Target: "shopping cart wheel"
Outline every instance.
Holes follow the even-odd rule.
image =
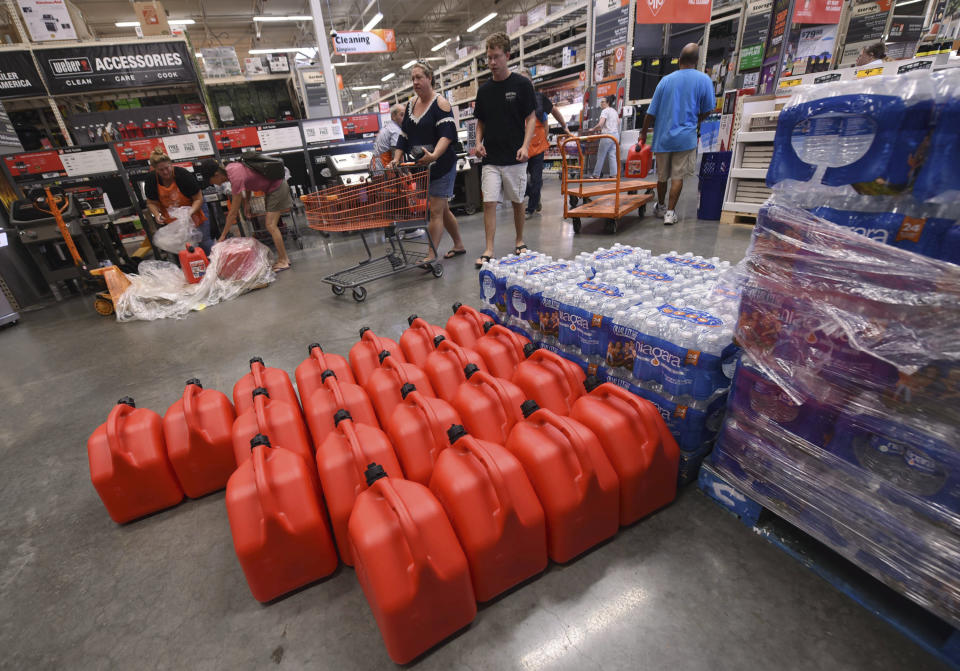
[[[606,220],[605,229],[607,233],[616,233],[618,229],[619,219],[613,219],[611,220]]]
[[[438,263],[434,263],[431,267],[431,271],[434,277],[438,278],[442,277],[444,272],[442,264]]]
[[[333,293],[334,294],[338,296],[343,295],[345,291],[344,287],[337,285],[331,285],[331,289]]]
[[[364,301],[367,295],[367,292],[365,288],[360,286],[353,289],[353,297],[355,301],[360,302]]]
[[[580,218],[573,218],[572,220],[574,233],[578,235],[581,231],[581,222]]]
[[[469,216],[474,214],[478,211],[476,207],[472,205],[465,205],[463,208],[464,213]]]

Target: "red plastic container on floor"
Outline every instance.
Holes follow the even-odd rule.
[[[371,331],[369,327],[362,327],[360,331],[361,340],[352,346],[349,353],[349,360],[358,384],[365,387],[369,377],[380,365],[379,355],[384,350],[388,351],[398,360],[402,362],[406,360],[398,343],[390,339],[378,336]]]
[[[544,511],[520,462],[505,447],[469,436],[462,426],[454,425],[447,431],[451,447],[439,454],[429,486],[446,511],[468,560],[474,591],[478,602],[487,601],[525,580],[543,571],[548,564],[547,537]]]
[[[471,364],[465,368],[466,382],[460,386],[456,393],[452,404],[459,414],[466,429],[473,437],[503,445],[515,424],[523,419],[520,407],[524,400],[523,392],[513,383],[479,370],[478,366]]]
[[[401,388],[406,384],[413,384],[423,394],[435,398],[435,393],[425,373],[417,366],[397,360],[389,351],[380,352],[380,367],[373,372],[364,386],[374,407],[381,426],[386,426],[395,408],[401,401]]]
[[[258,249],[253,245],[232,244],[232,245],[220,247],[220,257],[218,267],[218,277],[223,280],[234,281],[248,281],[260,272],[260,261]]]
[[[253,404],[252,395],[253,391],[258,388],[263,388],[267,389],[272,399],[289,403],[300,411],[299,400],[288,375],[286,371],[278,368],[266,367],[261,357],[252,357],[250,361],[250,372],[238,380],[233,389],[233,398],[237,413],[241,413],[251,408]]]
[[[439,454],[450,445],[447,435],[446,429],[455,424],[460,424],[460,417],[454,408],[446,401],[421,394],[413,384],[406,384],[401,389],[402,402],[396,406],[387,424],[386,429],[401,465],[406,479],[429,485],[434,464]]]
[[[408,317],[409,328],[405,330],[401,336],[399,344],[407,362],[422,367],[428,357],[435,349],[433,342],[437,336],[449,337],[447,331],[441,327],[433,325],[414,314]]]
[[[553,352],[543,349],[539,349],[531,343],[523,348],[528,357],[518,365],[512,380],[524,393],[526,398],[535,400],[540,407],[547,408],[558,414],[568,415],[575,401],[584,394],[584,383],[585,375],[581,367]]]
[[[238,466],[251,457],[250,441],[258,434],[267,436],[274,447],[291,450],[303,458],[311,469],[315,467],[314,450],[308,430],[298,409],[288,403],[271,399],[266,389],[259,388],[253,391],[253,407],[237,416],[232,428],[232,440],[235,459]]]
[[[229,479],[225,499],[234,548],[254,598],[261,602],[267,602],[333,573],[339,563],[321,503],[310,478],[310,469],[301,457],[288,450],[271,448],[266,436],[257,436],[250,442],[252,453]]]
[[[659,412],[653,404],[614,384],[600,382],[592,376],[585,381],[589,393],[579,398],[569,416],[588,427],[597,437],[618,476],[620,488],[620,525],[629,525],[673,501],[676,496],[679,462],[679,448]]]
[[[311,394],[322,386],[322,375],[327,370],[332,370],[340,381],[354,385],[356,381],[353,372],[345,358],[337,354],[325,353],[319,343],[312,343],[308,348],[309,356],[296,367],[295,378],[301,404],[306,412],[307,399]]]
[[[347,525],[357,497],[367,486],[364,474],[367,464],[374,461],[382,465],[390,477],[403,478],[403,473],[387,435],[380,429],[362,424],[355,424],[347,411],[341,410],[335,416],[336,427],[318,448],[316,462],[338,549],[345,564],[350,565],[354,564],[347,533]]]
[[[185,249],[180,251],[178,255],[179,262],[187,282],[191,284],[199,283],[203,277],[209,264],[209,260],[206,254],[202,248],[187,245]]]
[[[473,348],[483,359],[492,375],[506,379],[511,379],[519,363],[525,359],[524,346],[531,341],[503,326],[490,323],[484,325],[486,334],[474,343]]]
[[[495,323],[492,318],[471,307],[456,302],[453,306],[453,315],[447,320],[446,329],[452,339],[462,347],[473,348],[477,339],[484,335],[483,327],[485,323]]]
[[[163,419],[163,428],[168,456],[182,488],[189,497],[196,498],[224,488],[230,476],[237,467],[232,445],[232,429],[235,418],[234,409],[226,395],[216,390],[204,389],[196,378],[187,381],[183,396],[169,407]]]
[[[150,409],[137,409],[133,398],[123,397],[112,409],[106,422],[97,427],[87,441],[88,458],[92,483],[112,519],[121,524],[176,505],[183,499],[184,495],[167,456],[161,417]]]
[[[453,341],[442,336],[438,336],[434,339],[435,349],[427,358],[422,367],[433,387],[437,397],[452,402],[459,387],[466,379],[464,372],[465,367],[471,363],[477,365],[480,370],[486,372],[486,365],[481,357],[474,350],[460,346]]]
[[[619,483],[615,472],[595,435],[580,422],[538,407],[534,401],[528,400],[523,405],[524,420],[515,425],[505,445],[522,463],[544,509],[547,523],[548,551],[551,559],[559,563],[569,561],[617,532],[619,525]]]
[[[406,664],[474,620],[477,610],[466,558],[443,508],[428,488],[415,482],[387,477],[377,464],[371,464],[365,472],[369,488],[359,495],[349,522],[350,541],[356,560],[356,574],[379,628],[390,658],[397,664]]]
[[[308,424],[314,445],[319,446],[335,428],[334,417],[338,410],[345,409],[351,414],[354,422],[380,428],[379,422],[366,391],[357,384],[342,383],[331,369],[322,374],[322,386],[305,399],[304,407]]]

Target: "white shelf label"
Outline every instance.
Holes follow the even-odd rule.
[[[296,125],[287,127],[267,129],[259,129],[258,132],[259,141],[263,152],[267,152],[293,148],[302,146],[302,141],[299,129]]]
[[[117,172],[118,167],[110,150],[106,149],[61,154],[60,158],[67,175],[72,177],[103,173]]]
[[[304,135],[308,143],[330,142],[344,139],[343,129],[339,119],[321,119],[319,120],[314,120],[303,123]]]
[[[205,133],[190,133],[164,137],[163,142],[168,154],[173,161],[182,161],[201,156],[209,156],[213,154],[213,147],[209,135]]]

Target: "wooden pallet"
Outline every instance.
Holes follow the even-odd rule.
[[[757,215],[751,213],[735,212],[725,210],[721,212],[720,222],[726,224],[736,224],[755,225],[757,220]]]
[[[643,179],[620,179],[618,184],[615,178],[604,178],[595,182],[591,181],[580,183],[567,183],[566,195],[581,198],[591,198],[602,195],[611,194],[619,191],[623,194],[630,191],[645,191],[655,189],[657,182]]]
[[[648,193],[632,195],[621,193],[619,197],[619,204],[615,194],[609,194],[598,197],[576,207],[568,210],[568,217],[596,218],[619,219],[640,208],[653,199],[653,195]]]
[[[727,481],[707,459],[699,469],[698,487],[707,496],[738,518],[755,533],[803,564],[838,590],[877,616],[884,620],[921,647],[955,669],[960,669],[960,631],[877,579],[818,540],[792,524]]]

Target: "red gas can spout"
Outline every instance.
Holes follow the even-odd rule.
[[[326,369],[321,375],[321,383],[325,382],[329,377],[333,377],[334,379],[338,379],[334,371],[330,369]]]
[[[359,336],[362,338],[366,332],[371,330],[369,326],[364,326],[359,329]]]
[[[308,345],[308,354],[312,355],[314,349],[319,349],[321,354],[323,353],[323,349],[321,345],[320,344],[315,342]]]
[[[484,322],[483,327],[482,327],[485,334],[489,332],[490,329],[494,326],[494,322]]]
[[[191,378],[186,381],[185,385],[187,386],[194,385],[202,389],[203,388],[202,384],[200,380],[196,378]]]
[[[378,357],[379,363],[383,363],[386,358],[391,356],[391,352],[387,350],[383,350],[379,353]]]
[[[528,358],[539,348],[536,344],[531,342],[524,345],[523,349],[524,355]]]
[[[116,405],[126,405],[132,408],[136,408],[135,400],[132,397],[126,396],[117,401]]]
[[[335,413],[334,418],[334,423],[336,428],[339,424],[341,422],[348,419],[352,421],[353,419],[351,415],[348,411],[344,409],[340,409]]]
[[[364,474],[368,487],[372,486],[377,480],[388,477],[382,466],[372,461],[367,467]]]
[[[465,376],[468,381],[474,373],[479,372],[479,367],[475,364],[472,363],[465,366],[464,371]]]
[[[462,306],[462,303],[458,302],[457,302],[452,305],[452,311],[455,315]]]
[[[401,388],[400,392],[403,400],[406,400],[407,397],[411,392],[416,391],[416,386],[411,383],[405,383]]]
[[[583,383],[585,390],[589,393],[595,389],[603,383],[595,375],[591,375],[586,377]]]
[[[414,321],[418,319],[419,318],[417,314],[412,314],[408,316],[407,320],[408,326],[412,326]]]
[[[249,360],[249,364],[252,370],[255,363],[259,363],[261,366],[265,365],[263,360],[260,356],[256,356],[254,357],[253,357]]]
[[[433,343],[436,349],[437,348],[438,348],[441,342],[445,341],[447,339],[442,335],[438,335],[433,339]]]
[[[254,398],[261,395],[266,396],[267,398],[271,398],[267,389],[262,387],[258,387],[251,393]]]
[[[540,409],[539,405],[533,400],[525,400],[521,405],[521,410],[525,419],[529,418],[532,414]]]
[[[187,245],[187,247],[186,248],[188,252],[192,253],[195,251],[195,247],[191,245]]]
[[[269,438],[265,435],[261,434],[257,434],[251,439],[250,444],[251,452],[255,447],[259,446],[272,447]]]

